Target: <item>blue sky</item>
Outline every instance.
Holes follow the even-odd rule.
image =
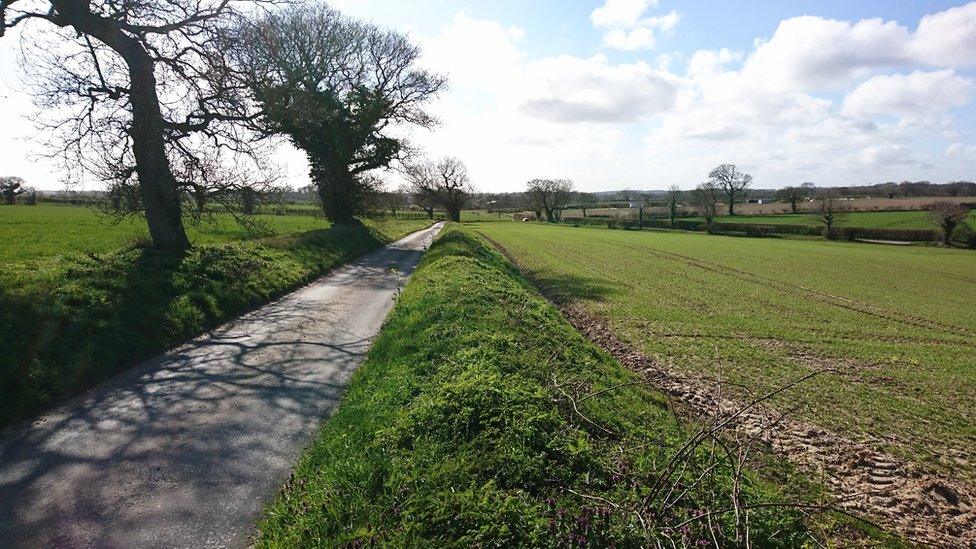
[[[528,178],[569,177],[582,189],[693,187],[718,163],[735,162],[754,175],[757,187],[778,187],[810,180],[823,186],[909,179],[947,180],[976,179],[976,2],[921,1],[736,1],[606,0],[586,1],[337,0],[331,3],[347,14],[406,32],[424,48],[423,64],[448,75],[452,87],[431,108],[443,123],[433,132],[410,131],[411,138],[433,156],[454,155],[468,164],[476,186],[485,191],[520,190]],[[11,63],[13,47],[0,40],[0,95],[8,96],[0,121],[9,131],[0,137],[0,162],[49,188],[57,187],[58,168],[29,159],[40,147],[29,137],[31,109]],[[301,153],[284,149],[278,156],[292,185],[304,184],[306,167]]]
[[[342,1],[336,4],[348,14],[404,30],[423,43],[434,67],[450,74],[453,88],[443,101],[444,126],[433,135],[416,137],[435,154],[454,154],[469,162],[481,188],[514,191],[529,177],[572,177],[585,190],[624,187],[661,188],[674,183],[689,189],[716,163],[736,162],[755,174],[757,186],[776,187],[811,180],[824,186],[908,179],[952,180],[976,178],[976,109],[972,104],[976,50],[976,4],[944,1],[908,2],[672,1],[666,0],[443,2]],[[652,40],[610,40],[611,33],[625,37],[644,26]],[[931,22],[920,33],[918,24],[928,15]]]

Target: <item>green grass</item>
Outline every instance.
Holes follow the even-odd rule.
[[[844,227],[877,228],[920,229],[936,229],[935,225],[930,221],[926,211],[881,211],[877,212],[852,212],[844,215],[839,222],[839,226]],[[777,214],[773,215],[752,215],[720,216],[716,218],[717,222],[751,223],[758,224],[785,224],[815,226],[820,224],[816,217],[810,214]],[[972,211],[967,222],[972,228],[976,229],[976,211]],[[688,218],[698,220],[702,218]]]
[[[460,218],[461,222],[473,222],[481,221],[479,222],[500,221],[509,221],[513,218],[511,213],[505,213],[489,212],[485,210],[463,210],[460,214]]]
[[[663,494],[651,495],[652,486],[687,433],[670,412],[663,397],[633,383],[636,377],[584,338],[495,251],[469,231],[451,224],[434,244],[411,279],[365,361],[354,376],[340,406],[305,453],[277,499],[266,507],[256,540],[259,547],[413,546],[455,547],[488,546],[578,547],[583,545],[633,547],[668,542],[664,535],[691,545],[706,540],[704,521],[692,521],[686,531],[674,527],[704,508],[721,508],[732,484],[728,463],[717,457],[716,473],[697,486],[691,483],[711,456],[704,446],[685,470],[674,473],[690,488],[670,507],[662,505]],[[791,510],[766,508],[749,511],[753,538],[765,546],[802,546],[807,538],[800,516]],[[783,495],[748,473],[743,480],[746,502],[773,501]],[[721,544],[730,546],[731,512],[715,518]],[[647,503],[650,540],[628,507]],[[579,414],[561,391],[576,392]]]
[[[50,253],[44,258],[0,262],[0,423],[1,427],[65,398],[149,356],[300,285],[340,263],[429,224],[421,220],[369,221],[357,227],[338,227],[226,244],[205,244],[180,252],[145,249],[130,245],[119,247],[127,236],[128,226],[114,233],[93,221],[88,210],[54,206],[34,214],[54,215],[43,228],[45,246],[76,251],[79,246],[114,247],[114,251]],[[6,213],[0,215],[0,234],[23,234],[23,226],[9,227]],[[300,230],[302,221],[289,217],[279,220],[278,230]],[[87,219],[95,237],[87,240],[75,221]],[[206,236],[213,239],[237,238],[233,228]]]
[[[40,204],[35,206],[0,206],[0,239],[4,244],[0,249],[0,264],[16,261],[41,259],[69,252],[104,253],[148,237],[145,220],[137,218],[117,220],[86,207],[65,205]],[[199,225],[187,224],[188,235],[194,244],[211,244],[252,239],[267,235],[267,233],[251,233],[244,229],[228,214],[215,214]],[[287,234],[328,228],[328,221],[311,215],[257,215],[254,219],[272,234]]]
[[[560,299],[580,302],[586,309],[608,320],[616,333],[652,356],[688,372],[715,375],[762,392],[817,368],[832,366],[840,372],[822,375],[776,401],[782,406],[806,403],[799,415],[849,437],[865,440],[957,479],[976,481],[976,409],[972,405],[976,378],[976,253],[967,250],[911,247],[900,248],[828,241],[747,239],[689,233],[639,232],[519,223],[493,223],[473,226],[507,248],[541,285]]]

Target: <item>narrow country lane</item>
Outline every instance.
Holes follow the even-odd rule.
[[[342,391],[385,319],[399,287],[412,272],[442,224],[438,224],[359,258],[299,290],[127,372],[16,431],[7,433],[0,444],[0,547],[239,547],[245,545],[263,504],[274,495],[319,424],[338,404]]]

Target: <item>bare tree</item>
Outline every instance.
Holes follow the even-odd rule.
[[[715,183],[711,181],[707,181],[698,185],[694,192],[695,200],[701,216],[704,218],[707,230],[711,228],[717,213],[718,195],[719,190]]]
[[[638,207],[638,224],[637,226],[638,230],[642,229],[643,225],[644,214],[645,208],[651,206],[653,202],[652,195],[648,193],[638,193],[639,206]]]
[[[806,182],[799,186],[788,186],[781,189],[777,192],[777,197],[781,200],[790,204],[792,213],[798,213],[798,203],[803,200],[809,197],[813,194],[814,184],[810,182]]]
[[[16,197],[26,191],[23,187],[24,181],[22,178],[14,176],[7,176],[3,177],[0,177],[0,195],[2,195],[4,203],[8,205],[12,205],[16,203]]]
[[[410,183],[406,188],[406,191],[413,202],[421,208],[427,215],[428,219],[434,219],[434,211],[438,204],[433,194],[427,191],[433,184],[433,166],[427,162],[420,163],[408,166],[406,173],[407,178]],[[411,170],[419,170],[419,172],[411,173]],[[418,180],[424,182],[421,184],[416,183]]]
[[[349,222],[366,208],[372,191],[365,173],[387,167],[394,161],[404,159],[408,148],[402,132],[392,131],[405,126],[433,127],[437,121],[423,109],[445,85],[445,78],[418,67],[420,49],[401,34],[348,18],[323,3],[297,5],[263,17],[246,26],[236,44],[235,56],[246,70],[250,86],[263,109],[259,124],[264,134],[285,136],[308,155],[311,179],[315,184],[326,216],[334,222]]]
[[[531,181],[524,193],[528,206],[533,212],[535,216],[535,219],[541,221],[545,210],[545,201],[544,197],[545,191],[540,185],[532,185]]]
[[[36,188],[32,187],[24,187],[25,201],[25,205],[33,206],[37,205],[38,201],[38,192]]]
[[[964,205],[946,201],[940,201],[931,205],[928,215],[931,222],[937,226],[942,236],[942,242],[945,246],[950,244],[950,240],[957,227],[965,222],[968,216],[969,212],[968,208]]]
[[[678,211],[680,194],[680,188],[676,185],[671,185],[667,190],[665,194],[665,201],[669,216],[670,224],[673,228],[676,221]]]
[[[450,221],[459,222],[461,209],[472,198],[474,190],[470,182],[466,167],[460,160],[452,157],[447,157],[435,163],[423,160],[411,163],[404,170],[407,177],[410,182],[413,196],[421,196],[426,201],[439,204],[444,208]]]
[[[25,58],[35,78],[39,105],[48,112],[69,114],[50,124],[62,143],[56,148],[71,168],[83,169],[114,185],[136,187],[154,247],[183,248],[189,246],[182,221],[182,190],[189,180],[201,185],[199,173],[201,155],[253,154],[237,125],[252,118],[244,92],[225,55],[229,41],[225,29],[241,15],[239,9],[274,1],[212,0],[0,0],[0,32],[30,21],[45,21],[59,28],[60,45],[36,47]]]
[[[833,190],[824,190],[819,193],[814,201],[814,212],[817,219],[823,226],[825,236],[832,239],[834,235],[833,230],[836,225],[844,216],[847,208],[842,204],[839,194]]]
[[[541,207],[541,211],[545,214],[547,222],[553,223],[560,221],[563,210],[573,201],[573,184],[571,180],[557,179],[535,179],[527,183],[527,194]]]
[[[598,198],[594,193],[580,192],[577,195],[577,199],[584,219],[587,219],[587,211],[591,209],[596,208],[599,202]]]
[[[720,189],[726,194],[728,201],[728,215],[734,215],[734,208],[737,198],[752,183],[752,176],[742,172],[733,164],[722,164],[712,170],[709,174],[709,180],[714,183],[716,187]]]
[[[380,192],[378,197],[380,202],[384,209],[390,212],[391,217],[395,218],[398,211],[407,205],[409,193],[406,188],[397,188]]]

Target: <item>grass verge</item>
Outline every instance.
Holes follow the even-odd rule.
[[[453,224],[443,231],[408,284],[366,360],[354,376],[340,406],[305,453],[277,499],[266,507],[256,541],[262,547],[393,545],[398,546],[643,546],[661,543],[733,545],[743,540],[728,504],[737,479],[742,506],[759,505],[746,510],[751,539],[768,546],[802,546],[809,536],[800,512],[763,503],[782,501],[780,492],[747,471],[736,477],[731,462],[714,446],[702,445],[677,467],[668,463],[690,436],[659,395],[572,328],[505,259],[475,235]]]
[[[67,254],[47,260],[41,269],[33,262],[9,263],[0,267],[0,350],[0,428],[91,386],[120,370],[294,288],[353,257],[428,225],[424,220],[395,220],[329,229],[232,244],[199,246],[179,252],[144,249],[131,246],[104,254]]]

